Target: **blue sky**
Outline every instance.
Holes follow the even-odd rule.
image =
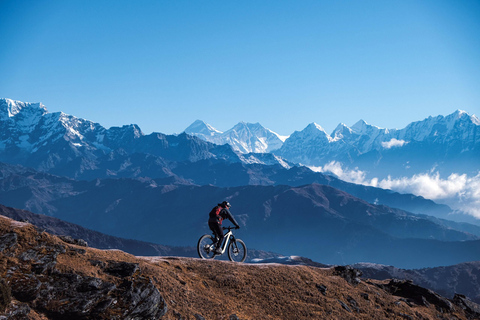
[[[51,112],[60,111],[97,122],[107,127],[135,123],[145,132],[179,133],[198,118],[221,130],[227,130],[240,121],[257,122],[286,136],[314,121],[330,132],[341,122],[351,126],[360,119],[385,128],[403,128],[410,122],[434,115],[449,114],[460,108],[478,116],[480,111],[480,1],[279,1],[44,1],[0,0],[0,97],[30,102],[43,102]]]

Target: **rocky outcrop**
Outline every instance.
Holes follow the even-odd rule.
[[[335,266],[334,269],[334,274],[339,276],[345,279],[348,283],[353,285],[357,285],[361,282],[360,277],[362,274],[362,272],[352,267],[347,265],[348,266]]]
[[[83,263],[86,250],[78,246],[71,246],[45,233],[37,233],[33,227],[29,225],[24,229],[5,233],[0,238],[0,250],[4,263],[1,267],[0,274],[4,279],[0,281],[0,312],[4,312],[7,319],[31,318],[33,313],[43,314],[49,319],[153,319],[160,319],[167,312],[167,305],[157,288],[153,284],[151,279],[143,274],[138,264],[121,261],[90,262],[91,270],[99,276],[88,275],[84,272],[74,272],[75,268],[68,270],[67,266],[73,263]],[[63,261],[59,267],[59,260]]]
[[[7,306],[10,304],[11,300],[11,294],[9,286],[5,283],[3,279],[0,279],[0,313],[4,312]]]
[[[409,280],[422,287],[430,289],[452,300],[456,294],[463,294],[475,303],[480,303],[480,261],[472,261],[448,266],[441,266],[432,268],[414,269],[401,269],[391,266],[368,263],[362,263],[353,265],[353,267],[359,269],[363,273],[362,277],[365,278],[380,280],[392,279]]]
[[[469,299],[463,295],[459,294],[456,294],[453,299],[453,302],[464,310],[466,314],[469,319],[480,319],[480,305],[477,304],[473,302]]]
[[[405,297],[408,303],[414,303],[417,305],[429,306],[431,304],[435,306],[437,310],[443,313],[446,312],[450,312],[453,310],[453,306],[451,302],[447,299],[428,289],[419,286],[410,281],[405,281],[394,279],[387,284],[379,286],[387,291],[397,296]]]

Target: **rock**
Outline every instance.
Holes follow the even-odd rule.
[[[360,310],[358,306],[358,304],[356,300],[354,300],[354,298],[350,296],[347,296],[347,300],[352,308],[357,312],[360,312]]]
[[[114,276],[120,277],[122,278],[132,276],[139,268],[138,264],[136,263],[121,262],[109,261],[109,262],[108,266],[104,269],[105,272]]]
[[[324,285],[319,285],[317,284],[316,286],[319,291],[325,296],[326,296],[327,287]]]
[[[349,312],[352,312],[350,308],[342,301],[341,300],[337,300],[340,304],[342,307],[343,308]]]
[[[66,251],[65,247],[61,245],[40,245],[39,247],[30,249],[24,252],[19,255],[19,259],[25,261],[31,261],[32,271],[37,274],[41,274],[47,272],[52,272],[57,262],[56,261],[58,254],[67,252]]]
[[[469,299],[465,296],[460,294],[455,294],[454,298],[453,299],[454,304],[464,309],[467,315],[470,319],[480,319],[480,305],[477,304]]]
[[[14,320],[22,320],[33,319],[28,315],[30,315],[31,309],[26,303],[18,303],[16,304],[12,304],[7,310],[7,315],[8,316],[3,319]],[[0,319],[2,318],[0,315]]]
[[[85,240],[81,239],[75,239],[70,236],[65,235],[61,235],[59,236],[58,236],[61,240],[67,243],[76,245],[86,247],[88,247],[88,243]]]
[[[11,292],[14,298],[22,302],[27,302],[35,300],[39,296],[40,292],[41,283],[35,275],[23,275],[19,277],[14,277],[11,281]]]
[[[408,302],[413,302],[418,305],[422,305],[427,307],[431,304],[435,305],[437,310],[443,312],[449,312],[453,311],[453,306],[451,302],[447,299],[428,289],[419,286],[414,284],[410,281],[405,281],[394,279],[385,285],[381,285],[382,288],[394,295],[399,296],[406,298]]]
[[[11,294],[10,289],[3,279],[0,279],[0,313],[3,313],[11,301]]]
[[[124,282],[115,293],[118,300],[116,307],[120,307],[123,306],[128,311],[124,313],[124,319],[159,319],[166,313],[168,309],[165,301],[151,281],[150,279],[140,278],[135,281],[124,280]]]
[[[362,272],[350,266],[338,266],[334,267],[334,274],[343,278],[349,283],[355,286],[359,284],[361,281],[359,277],[362,275]]]
[[[159,292],[149,279],[142,278],[131,281],[126,281],[118,287],[114,284],[98,278],[58,272],[48,277],[47,281],[36,285],[35,295],[31,294],[28,298],[32,307],[43,312],[53,319],[102,319],[115,318],[114,315],[122,315],[121,319],[129,320],[138,319],[159,319],[167,312],[167,307]],[[18,292],[18,282],[15,286]]]
[[[103,269],[106,267],[106,263],[98,260],[89,260],[89,261],[92,265],[93,266],[98,266]]]
[[[0,252],[4,252],[3,251],[12,247],[16,244],[17,244],[18,239],[18,235],[16,233],[12,232],[5,234],[4,235],[0,237]]]

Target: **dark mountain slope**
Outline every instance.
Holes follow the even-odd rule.
[[[220,188],[211,186],[173,185],[160,180],[144,179],[111,179],[80,182],[63,178],[51,181],[43,175],[40,179],[25,174],[9,176],[1,181],[0,200],[7,205],[21,208],[34,207],[37,211],[111,235],[173,246],[194,246],[200,235],[209,232],[206,222],[207,214],[214,205],[224,199],[228,199],[234,206],[232,211],[243,227],[238,234],[250,247],[290,255],[303,255],[324,263],[343,264],[367,261],[410,268],[453,264],[474,260],[479,256],[478,242],[473,235],[450,228],[400,210],[382,206],[375,206],[334,188],[315,184],[296,188],[287,186],[247,186],[231,188]]]
[[[368,278],[381,280],[393,278],[410,280],[419,285],[433,290],[447,297],[453,297],[457,292],[465,295],[475,302],[480,303],[480,261],[473,261],[450,266],[409,270],[401,269],[390,266],[370,264],[366,263],[353,266],[363,272],[363,277]]]
[[[52,217],[33,213],[29,211],[6,207],[0,204],[0,215],[19,221],[25,221],[35,226],[40,231],[45,231],[54,235],[71,237],[73,240],[78,239],[86,241],[88,246],[100,249],[115,249],[124,251],[137,256],[168,256],[199,257],[195,246],[179,247],[168,246],[136,240],[112,236],[85,228],[79,225],[71,223]],[[278,257],[278,254],[261,251],[250,248],[248,252],[247,262],[253,259],[261,259]]]

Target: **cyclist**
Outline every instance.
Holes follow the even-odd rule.
[[[209,214],[209,218],[208,223],[209,227],[212,231],[215,237],[216,245],[215,253],[220,255],[221,251],[221,247],[224,237],[222,226],[222,221],[225,219],[229,219],[236,227],[238,230],[240,227],[229,210],[231,206],[229,202],[223,200],[223,202],[214,207]]]

